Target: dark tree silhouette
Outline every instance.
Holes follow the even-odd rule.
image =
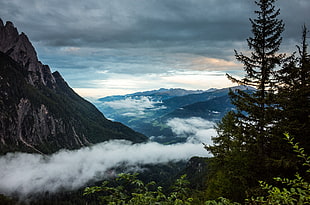
[[[281,34],[284,30],[284,25],[282,20],[277,19],[280,13],[279,9],[275,9],[275,0],[260,0],[255,2],[259,9],[255,12],[258,18],[250,19],[252,26],[252,32],[253,36],[247,39],[248,46],[250,50],[250,54],[246,55],[241,52],[235,51],[236,59],[244,65],[245,76],[241,79],[237,79],[230,75],[227,75],[232,82],[236,82],[241,85],[255,87],[254,91],[250,89],[246,90],[239,90],[230,92],[231,99],[236,108],[236,111],[228,113],[218,125],[217,128],[218,136],[213,138],[214,145],[206,147],[215,157],[214,170],[215,175],[219,172],[231,181],[232,186],[238,186],[238,189],[230,189],[224,186],[226,190],[218,194],[237,200],[245,196],[244,192],[255,186],[259,178],[267,178],[274,173],[269,173],[269,156],[272,151],[273,129],[277,120],[275,118],[276,109],[275,105],[277,86],[279,82],[277,75],[279,69],[285,58],[285,54],[278,54],[282,39]]]

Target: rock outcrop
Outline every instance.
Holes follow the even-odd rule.
[[[17,30],[14,26],[12,22],[6,22],[5,26],[0,18],[0,51],[1,51],[8,55],[14,60],[20,64],[24,68],[28,71],[27,82],[35,86],[42,84],[45,86],[49,86],[50,88],[54,88],[55,84],[55,80],[48,66],[43,64],[38,60],[36,52],[34,48],[28,38],[24,33],[19,34]]]
[[[11,22],[7,22],[5,26],[0,18],[0,154],[13,151],[20,151],[44,153],[51,153],[63,148],[70,149],[74,149],[113,139],[126,139],[135,142],[141,142],[146,140],[146,137],[119,123],[109,121],[93,105],[82,98],[73,91],[58,72],[51,73],[50,69],[47,65],[43,65],[38,59],[34,48],[28,38],[24,33],[19,34],[17,30]]]

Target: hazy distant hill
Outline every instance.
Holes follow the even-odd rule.
[[[102,113],[96,109],[96,107],[79,96],[71,89],[58,72],[52,73],[47,65],[43,65],[37,58],[36,52],[25,34],[19,34],[17,30],[11,22],[7,22],[5,26],[0,18],[0,153],[4,153],[14,151],[21,151],[45,153],[51,153],[63,148],[73,149],[112,139],[126,139],[135,142],[141,142],[147,139],[144,135],[138,133],[120,123],[113,122],[106,119]]]
[[[198,94],[203,92],[205,91],[199,90],[188,90],[177,88],[166,89],[164,88],[159,88],[161,89],[148,91],[134,93],[132,94],[122,95],[108,96],[103,98],[99,98],[98,101],[101,102],[107,102],[111,101],[120,100],[128,98],[138,98],[142,96],[146,96],[153,97],[151,98],[155,101],[159,101],[164,100],[175,97],[187,95],[192,94]]]
[[[211,121],[219,121],[226,113],[234,108],[228,95],[226,93],[225,95],[218,97],[211,98],[211,99],[206,101],[198,102],[179,108],[168,114],[164,116],[163,115],[163,119],[167,119],[176,117],[183,118],[195,117],[199,117],[210,120]]]
[[[95,104],[107,117],[112,119],[112,120],[121,122],[135,130],[149,136],[161,136],[167,139],[159,141],[163,143],[172,142],[176,142],[173,136],[174,135],[171,129],[167,124],[169,120],[177,118],[188,119],[188,118],[197,117],[213,122],[217,122],[230,110],[234,109],[234,107],[231,103],[228,94],[230,89],[232,90],[241,89],[243,90],[248,89],[249,91],[254,90],[249,87],[239,86],[221,89],[212,89],[205,91],[190,91],[179,89],[162,89],[136,93],[120,96],[111,96],[99,99]]]
[[[237,86],[233,87],[220,89],[215,89],[213,88],[209,90],[200,93],[194,94],[189,94],[168,99],[164,100],[164,105],[168,107],[170,112],[176,109],[199,102],[202,102],[210,100],[214,98],[223,96],[228,94],[229,90],[234,90],[238,89],[242,90],[247,89],[251,89],[253,88],[242,86]]]

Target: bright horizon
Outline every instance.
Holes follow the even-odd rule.
[[[216,88],[218,89],[230,87],[237,85],[236,83],[233,83],[228,80],[224,73],[220,74],[217,76],[211,76],[207,74],[201,73],[200,76],[192,75],[185,75],[187,74],[181,75],[182,74],[171,76],[170,82],[166,81],[162,87],[156,87],[162,84],[155,82],[158,80],[152,80],[153,82],[148,85],[146,79],[123,79],[120,81],[126,82],[127,86],[129,84],[136,85],[136,87],[132,86],[131,88],[125,87],[124,88],[120,87],[112,87],[113,83],[106,83],[109,88],[73,88],[73,90],[81,96],[92,100],[108,96],[121,95],[132,94],[132,93],[148,91],[153,90],[157,90],[161,88],[170,89],[177,89],[178,88],[188,90],[207,90],[211,88]]]

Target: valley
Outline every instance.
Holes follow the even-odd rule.
[[[221,89],[212,89],[204,91],[199,90],[195,91],[180,89],[161,89],[136,93],[120,96],[110,96],[93,101],[97,108],[109,119],[120,122],[141,133],[147,136],[153,141],[165,144],[171,144],[180,142],[184,142],[193,134],[193,130],[175,130],[177,126],[181,129],[191,126],[194,129],[198,127],[205,129],[203,130],[213,129],[216,123],[229,111],[233,110],[234,106],[232,105],[228,94],[230,90],[246,90],[251,93],[255,90],[250,87],[238,86],[234,87]],[[176,120],[179,124],[174,127]],[[207,143],[212,140],[206,139]]]
[[[58,71],[52,72],[48,66],[41,63],[38,59],[34,48],[25,33],[19,34],[13,23],[9,22],[4,23],[0,19],[0,85],[1,89],[0,104],[0,140],[0,200],[12,205],[18,201],[34,204],[45,204],[51,200],[55,203],[66,203],[82,204],[89,199],[82,197],[81,192],[85,186],[97,184],[104,179],[112,179],[122,172],[139,172],[144,181],[154,180],[167,189],[183,172],[192,177],[191,172],[196,169],[196,164],[190,161],[193,156],[204,157],[210,156],[201,143],[211,143],[211,136],[215,134],[214,125],[226,111],[233,109],[227,100],[228,88],[223,90],[211,89],[207,91],[198,90],[194,91],[182,89],[162,89],[142,92],[120,96],[111,96],[99,99],[92,104],[75,93]],[[215,106],[212,101],[216,101],[219,106]]]
[[[123,205],[186,205],[297,204],[310,204],[310,56],[308,52],[309,16],[310,4],[308,0],[290,1],[265,0],[247,1],[242,0],[228,1],[147,1],[99,0],[83,1],[15,1],[0,1],[0,205],[92,205],[96,204]]]

